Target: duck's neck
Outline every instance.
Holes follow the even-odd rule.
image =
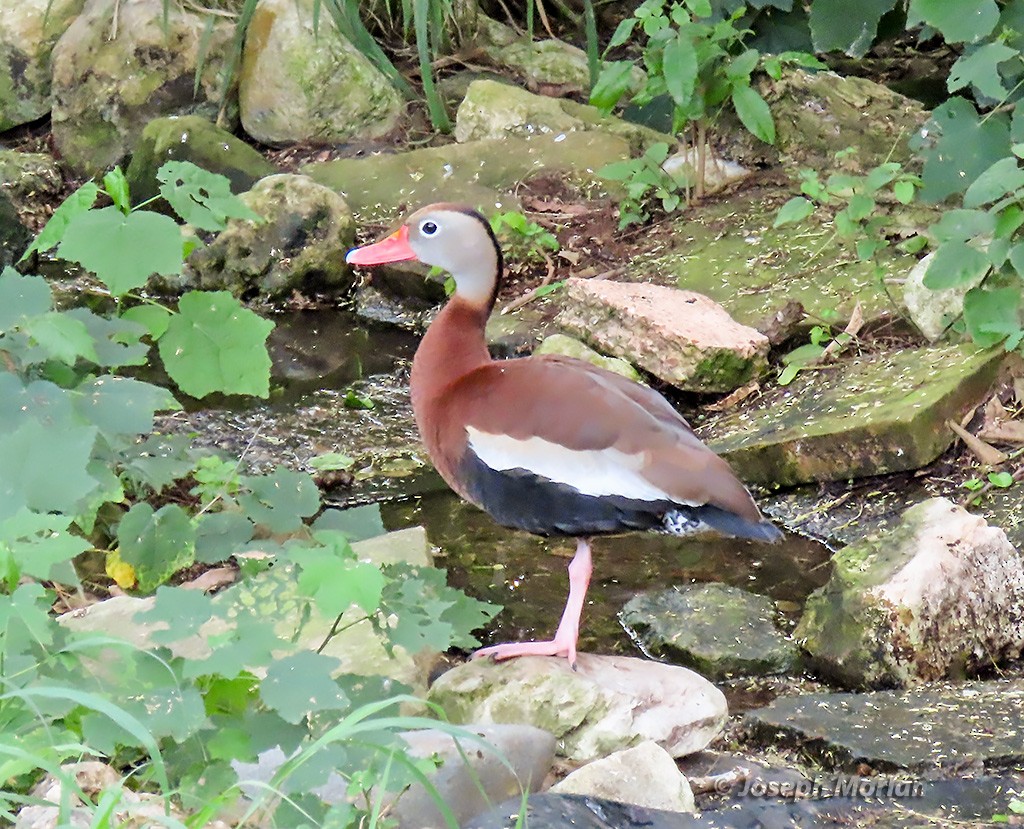
[[[471,371],[491,361],[484,334],[491,307],[465,301],[455,295],[441,311],[429,327],[414,356],[410,384],[413,408],[418,420],[431,399],[443,393],[450,384]]]

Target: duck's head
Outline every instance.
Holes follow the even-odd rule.
[[[410,215],[396,232],[375,243],[350,250],[345,261],[354,265],[373,265],[412,260],[439,267],[451,274],[456,284],[455,296],[474,305],[491,307],[497,292],[503,266],[500,247],[486,219],[477,211],[462,205],[440,203],[427,206]]]

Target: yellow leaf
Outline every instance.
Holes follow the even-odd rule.
[[[134,568],[132,565],[123,561],[116,550],[108,551],[105,566],[105,570],[107,575],[114,580],[117,585],[123,589],[130,589],[136,585],[136,576]]]

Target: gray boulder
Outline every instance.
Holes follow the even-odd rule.
[[[45,117],[51,110],[51,71],[50,62],[53,46],[82,8],[85,0],[0,0],[0,132]]]
[[[321,14],[318,33],[313,33],[313,0],[260,0],[248,29],[243,55],[239,91],[242,124],[247,133],[260,141],[270,144],[304,141],[329,143],[380,137],[397,127],[404,109],[402,99],[389,80],[337,31],[327,14]]]
[[[84,10],[61,37],[53,51],[53,98],[52,127],[55,144],[65,163],[80,174],[93,175],[121,161],[153,118],[166,115],[196,113],[215,118],[224,103],[229,106],[235,92],[228,90],[228,101],[222,101],[222,70],[234,33],[234,21],[222,17],[207,31],[207,17],[171,2],[165,31],[163,23],[164,0],[133,0],[129,4],[112,0],[87,0]],[[195,76],[201,53],[204,69],[196,89]],[[116,36],[112,36],[112,21],[116,21]]]
[[[353,219],[344,199],[336,193],[304,176],[281,174],[261,179],[252,190],[240,196],[246,205],[265,220],[261,224],[234,218],[208,245],[198,248],[190,256],[180,283],[164,279],[154,285],[167,291],[195,287],[210,290],[227,289],[240,298],[283,299],[296,292],[308,295],[320,293],[343,294],[352,287],[354,276],[344,261],[345,251],[353,245],[355,230]]]
[[[833,574],[828,583],[810,596],[794,636],[810,654],[812,663],[821,673],[852,687],[906,686],[956,675],[1018,656],[1024,646],[1024,563],[1003,532],[945,499],[935,498],[908,509],[896,529],[850,545],[833,556]]]

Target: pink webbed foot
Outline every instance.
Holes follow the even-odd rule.
[[[504,643],[483,648],[473,653],[472,659],[492,658],[495,662],[522,656],[563,656],[567,658],[571,667],[575,670],[576,658],[576,637],[568,638],[561,640],[557,637],[552,640],[518,643]]]

